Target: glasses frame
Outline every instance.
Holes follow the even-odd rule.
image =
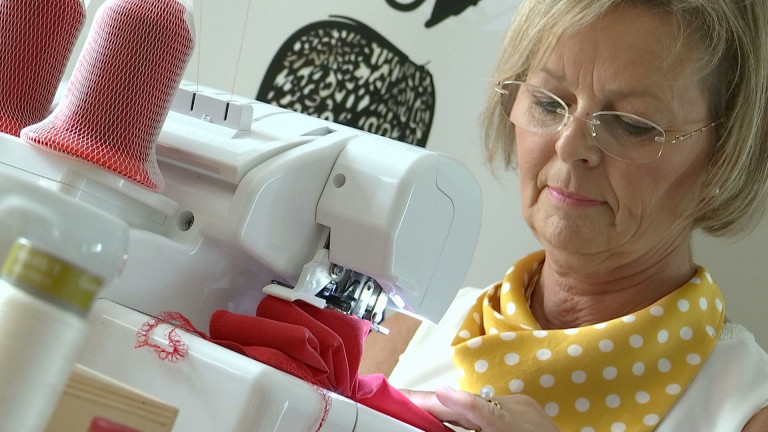
[[[708,129],[720,123],[720,119],[714,121],[706,125],[692,131],[682,134],[674,135],[672,139],[667,141],[667,132],[662,128],[653,122],[646,119],[630,113],[615,111],[601,111],[591,114],[589,118],[579,117],[569,113],[568,105],[560,98],[544,88],[522,81],[507,79],[495,82],[494,90],[499,93],[499,106],[506,117],[511,123],[510,114],[505,111],[503,98],[510,93],[502,87],[506,84],[518,84],[522,86],[529,86],[543,92],[561,104],[565,109],[560,109],[556,111],[563,116],[563,121],[554,132],[560,132],[568,123],[572,119],[577,119],[586,122],[589,126],[589,131],[593,138],[597,138],[597,132],[595,126],[600,124],[600,121],[594,118],[595,116],[606,115],[618,115],[625,116],[645,122],[659,130],[663,136],[657,137],[654,139],[662,144],[656,157],[647,161],[638,162],[621,158],[610,153],[598,144],[598,148],[610,156],[620,160],[636,163],[644,163],[652,161],[661,157],[665,144],[671,144],[682,141],[703,132]]]

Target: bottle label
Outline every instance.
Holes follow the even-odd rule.
[[[23,289],[46,296],[68,307],[73,307],[81,312],[87,312],[104,284],[102,279],[70,263],[34,247],[24,240],[20,240],[13,244],[0,274],[2,278]]]

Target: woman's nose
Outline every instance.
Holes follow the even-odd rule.
[[[560,159],[566,163],[572,163],[593,166],[598,165],[604,156],[603,152],[597,145],[595,141],[596,137],[592,134],[593,128],[590,119],[584,119],[577,117],[569,116],[567,122],[560,131],[560,134],[555,145],[555,149]]]

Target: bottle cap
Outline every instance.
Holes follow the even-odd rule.
[[[104,283],[103,279],[65,260],[34,246],[26,238],[20,238],[12,245],[1,271],[0,276],[7,281],[20,288],[54,302],[66,308],[82,314],[87,313]]]

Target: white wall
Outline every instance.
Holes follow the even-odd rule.
[[[480,182],[484,197],[484,219],[476,254],[466,279],[466,285],[485,286],[501,278],[508,267],[518,258],[540,247],[521,218],[517,179],[513,172],[494,178],[482,160],[477,115],[490,86],[490,72],[506,26],[520,0],[482,0],[458,17],[450,18],[428,30],[423,25],[430,15],[436,0],[429,0],[414,12],[405,13],[394,10],[383,0],[284,0],[269,2],[253,2],[244,35],[245,42],[235,82],[235,67],[246,21],[247,0],[196,0],[198,31],[202,31],[197,50],[187,70],[185,78],[239,94],[254,97],[268,63],[282,42],[299,27],[335,14],[356,18],[371,26],[402,50],[417,64],[427,64],[434,77],[437,94],[437,108],[427,148],[453,155],[466,164]],[[755,333],[763,346],[768,348],[768,323],[762,310],[768,306],[768,278],[761,267],[768,261],[768,227],[764,227],[746,240],[733,244],[705,239],[695,241],[697,262],[709,267],[725,292],[730,318],[746,325]],[[90,17],[102,0],[93,0],[88,8]],[[203,13],[200,27],[200,9]]]

